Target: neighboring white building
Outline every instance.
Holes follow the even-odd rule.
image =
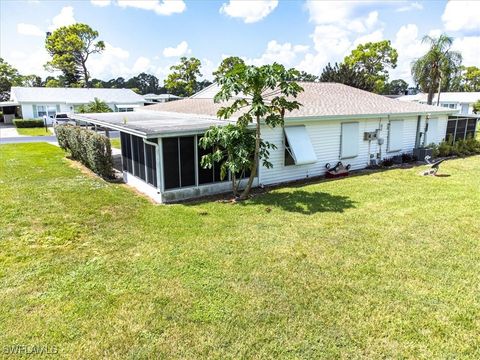
[[[480,100],[480,92],[445,92],[440,94],[440,106],[447,108],[456,110],[460,114],[464,115],[473,114],[473,104],[479,100]],[[427,100],[428,94],[422,93],[414,95],[408,95],[402,96],[397,98],[398,100],[403,101],[415,102],[423,104],[427,104]],[[433,105],[437,105],[438,95],[439,94],[435,94],[432,103]]]
[[[46,115],[52,118],[58,113],[74,113],[78,107],[93,101],[97,98],[103,101],[115,112],[125,112],[133,110],[144,105],[144,100],[142,96],[137,94],[129,89],[78,88],[57,88],[35,87],[11,87],[10,102],[0,103],[0,106],[16,106],[20,109],[19,114],[23,119],[36,118],[41,118]]]
[[[162,103],[170,101],[178,100],[182,98],[178,96],[170,94],[159,94],[159,95],[151,93],[152,94],[147,94],[143,95],[144,100],[145,98],[145,103],[148,104]]]
[[[265,125],[261,127],[262,139],[276,145],[276,149],[270,151],[270,160],[274,167],[268,169],[260,165],[255,185],[269,185],[324,175],[327,162],[334,165],[339,161],[350,165],[353,170],[364,168],[385,158],[412,152],[416,148],[431,143],[438,143],[446,137],[448,118],[455,110],[395,100],[340,84],[332,83],[302,83],[304,90],[296,99],[303,105],[298,109],[286,114],[284,127],[271,128]],[[225,104],[213,102],[212,96],[217,92],[216,84],[191,98],[149,106],[127,115],[111,114],[74,114],[75,119],[121,131],[122,159],[125,181],[159,202],[170,202],[229,190],[231,185],[228,179],[221,181],[218,167],[207,170],[200,167],[200,160],[205,151],[198,146],[198,140],[210,126],[228,124],[236,121],[239,113],[227,121],[218,119],[216,115],[219,108]],[[474,133],[476,123],[472,122],[474,127],[467,130]]]

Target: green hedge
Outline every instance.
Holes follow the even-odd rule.
[[[439,157],[460,156],[460,157],[473,155],[480,154],[480,141],[470,137],[465,140],[458,140],[454,142],[450,139],[443,141],[439,144],[431,144],[429,147],[433,149],[433,153],[434,157],[439,156]]]
[[[18,128],[33,128],[44,127],[44,121],[39,119],[17,119],[13,120],[14,125]]]
[[[76,126],[68,125],[60,125],[55,127],[55,131],[59,145],[63,150],[70,152],[72,158],[79,161],[86,166],[99,175],[105,178],[113,178],[113,162],[111,152],[111,146],[110,141],[106,136],[98,134],[93,131]]]

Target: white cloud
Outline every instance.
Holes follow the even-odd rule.
[[[298,54],[305,53],[309,47],[305,45],[293,45],[290,43],[279,44],[276,40],[273,40],[268,43],[265,51],[259,58],[249,59],[245,59],[248,64],[256,65],[257,66],[277,62],[282,64],[288,66],[292,65]]]
[[[352,50],[360,44],[364,44],[370,42],[378,42],[383,40],[384,38],[383,33],[383,29],[379,29],[371,33],[356,38],[353,44]]]
[[[422,43],[418,31],[418,27],[414,24],[409,24],[401,27],[398,31],[392,44],[392,45],[398,52],[397,68],[390,71],[391,79],[401,78],[413,85],[411,74],[411,65],[412,61],[422,56],[428,49],[428,45]]]
[[[44,48],[45,47],[40,47],[37,49],[29,49],[28,51],[24,51],[14,50],[10,52],[8,57],[6,60],[17,68],[20,73],[25,75],[28,74],[35,74],[44,77],[53,74],[46,71],[43,66],[46,62],[50,60],[50,57]]]
[[[176,47],[168,47],[163,50],[163,55],[166,57],[180,57],[191,53],[191,51],[188,46],[188,43],[185,41],[180,42]]]
[[[118,0],[117,5],[123,8],[131,7],[140,9],[153,11],[159,15],[171,15],[175,13],[182,13],[186,8],[186,3],[182,0],[165,0],[161,1],[157,0]]]
[[[466,66],[475,66],[480,67],[480,56],[479,58],[480,50],[480,36],[466,36],[468,37],[459,38],[455,39],[451,49],[455,50],[460,51],[462,55],[463,59],[462,63]]]
[[[151,61],[148,58],[141,56],[135,62],[132,69],[132,73],[134,74],[138,74],[144,72],[148,73],[152,71]]]
[[[62,8],[59,14],[55,16],[52,20],[52,24],[49,27],[49,31],[53,31],[60,27],[65,26],[71,25],[76,23],[76,19],[74,17],[74,11],[73,7],[69,6],[67,6]]]
[[[270,14],[278,5],[278,0],[258,0],[245,2],[240,0],[230,0],[228,4],[226,3],[223,4],[220,9],[220,13],[225,14],[231,17],[238,18],[242,19],[245,23],[253,23],[259,21]]]
[[[90,0],[91,4],[95,6],[101,7],[105,7],[110,5],[111,4],[111,0]]]
[[[457,31],[480,30],[480,1],[449,1],[446,6],[442,17],[446,31]]]
[[[19,34],[31,36],[43,36],[46,34],[40,30],[40,28],[35,25],[31,24],[22,23],[18,23],[17,26],[17,31]]]
[[[421,3],[417,2],[413,2],[411,3],[400,7],[395,10],[398,12],[406,12],[414,10],[421,10],[423,9],[423,5]]]
[[[107,42],[105,44],[105,49],[101,54],[97,54],[92,57],[87,65],[92,77],[106,79],[119,76],[128,77],[133,72],[131,66],[125,65],[125,62],[130,56],[129,52],[119,47],[116,47]]]

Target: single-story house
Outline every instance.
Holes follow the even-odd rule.
[[[0,102],[0,107],[16,107],[16,111],[17,115],[25,119],[34,118],[43,118],[44,114],[53,119],[56,113],[73,113],[82,105],[87,104],[97,98],[105,102],[114,112],[128,112],[144,105],[144,98],[130,89],[79,88],[57,88],[35,87],[11,87],[10,101],[6,102]],[[9,122],[10,118],[4,120]]]
[[[142,95],[144,96],[146,106],[148,104],[162,103],[181,99],[182,97],[171,94],[160,94],[158,95],[156,94],[151,93],[149,94]]]
[[[277,149],[270,152],[271,169],[260,166],[254,185],[270,185],[322,175],[326,172],[326,163],[335,164],[340,161],[354,170],[379,162],[384,158],[411,152],[416,148],[431,143],[438,143],[446,137],[448,117],[456,110],[395,100],[337,83],[301,83],[305,90],[296,99],[303,105],[299,109],[286,114],[284,127],[271,128],[265,125],[261,127],[262,138],[276,145]],[[203,169],[200,165],[200,160],[205,151],[198,146],[198,141],[206,130],[213,125],[224,125],[235,121],[236,117],[226,120],[219,120],[216,115],[222,104],[215,103],[212,98],[217,90],[215,83],[201,94],[177,101],[153,105],[128,114],[73,114],[74,118],[120,131],[124,180],[159,202],[168,202],[228,191],[231,185],[228,179],[221,181],[218,167]],[[475,126],[467,131],[475,133]]]
[[[480,100],[480,92],[444,92],[440,94],[440,99],[439,106],[451,109],[455,109],[459,114],[464,115],[469,115],[473,114],[473,104]],[[428,94],[424,93],[419,93],[415,95],[406,95],[396,98],[401,101],[416,102],[422,104],[427,104],[427,100]],[[432,104],[437,106],[438,94],[437,92],[434,96]]]

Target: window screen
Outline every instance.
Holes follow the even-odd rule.
[[[146,163],[146,173],[147,183],[148,183],[156,187],[157,185],[157,178],[156,155],[156,150],[155,146],[148,144],[145,143]]]
[[[205,184],[214,182],[214,170],[213,168],[207,169],[209,168],[206,169],[201,166],[201,160],[202,156],[206,155],[212,152],[212,149],[204,149],[200,147],[198,147],[198,168],[199,184]]]
[[[179,137],[180,149],[180,163],[181,187],[191,186],[195,185],[195,139],[192,135],[191,137]]]
[[[402,149],[403,137],[403,120],[393,120],[389,122],[388,144],[388,151],[391,152],[399,151]]]
[[[466,128],[467,124],[467,120],[457,120],[457,124],[455,136],[455,141],[464,139],[465,137]]]
[[[123,170],[129,173],[133,173],[132,155],[131,142],[131,138],[130,134],[128,134],[121,132],[120,134],[121,142],[122,160],[122,164]]]
[[[180,187],[179,160],[179,149],[178,138],[177,137],[173,138],[163,138],[162,141],[163,159],[164,185],[165,189],[169,189],[176,188]]]
[[[469,138],[474,138],[475,136],[475,132],[477,119],[469,119],[467,125],[466,137]]]
[[[341,158],[352,158],[358,156],[359,140],[359,122],[353,123],[341,123]]]
[[[146,181],[145,163],[144,144],[143,139],[139,137],[132,135],[133,159],[133,174],[138,177],[145,181]]]
[[[456,122],[456,120],[449,120],[447,124],[446,136],[446,140],[449,141],[454,140],[455,136]]]

